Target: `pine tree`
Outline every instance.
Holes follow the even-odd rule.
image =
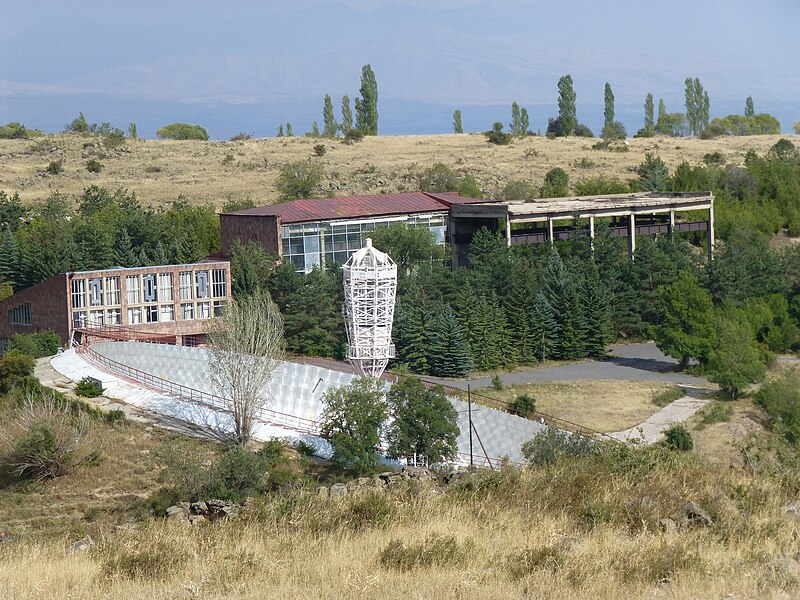
[[[583,336],[583,323],[575,290],[569,279],[562,260],[557,250],[552,249],[542,273],[541,290],[553,310],[553,315],[559,334],[553,353],[555,357],[563,359],[572,359],[579,358],[582,352]]]
[[[645,113],[644,120],[644,137],[652,137],[654,134],[655,123],[654,125],[654,113],[653,94],[648,92],[645,99],[644,108]]]
[[[530,319],[530,329],[531,347],[536,359],[542,362],[553,355],[558,339],[559,333],[553,309],[549,302],[542,292],[538,292],[532,305]]]
[[[639,176],[639,189],[643,191],[670,191],[672,184],[667,166],[660,157],[645,153],[645,160],[637,169]]]
[[[587,355],[593,357],[602,357],[606,355],[606,346],[612,340],[610,298],[608,290],[601,280],[597,267],[593,262],[589,262],[581,277],[578,289],[578,295],[582,314],[585,319],[585,340],[584,347]]]
[[[453,114],[453,125],[454,133],[459,134],[463,133],[462,118],[460,109],[456,109]]]
[[[565,75],[560,78],[558,83],[559,95],[558,102],[559,112],[559,116],[564,136],[569,136],[574,134],[577,125],[576,108],[576,96],[573,85],[573,81],[570,75]]]
[[[748,96],[746,100],[744,115],[748,117],[752,117],[755,116],[754,104],[753,101],[752,96]]]
[[[147,253],[144,248],[140,248],[137,259],[138,265],[136,266],[147,266],[151,264],[150,259]]]
[[[20,255],[18,246],[15,237],[8,226],[5,226],[0,241],[0,284],[11,284],[16,288],[18,288],[17,278],[20,271]]]
[[[430,340],[428,362],[430,374],[443,377],[464,377],[473,369],[468,345],[460,324],[451,308],[446,305],[439,305],[430,320],[428,331],[428,336]]]
[[[341,131],[345,136],[353,127],[353,116],[350,104],[349,96],[346,95],[342,97],[341,107],[342,113],[342,120],[340,126]]]
[[[157,266],[169,265],[169,259],[166,252],[165,248],[161,240],[159,240],[156,245],[153,251],[152,259],[152,263]]]
[[[606,81],[604,89],[604,127],[610,127],[614,124],[615,112],[614,104],[615,98],[612,89],[609,83]]]
[[[511,273],[511,284],[508,293],[505,297],[505,306],[508,324],[509,335],[520,363],[529,364],[536,360],[531,332],[531,318],[536,288],[532,272],[527,262],[517,260]]]
[[[117,236],[114,257],[115,262],[118,266],[125,267],[136,267],[138,261],[133,249],[131,240],[126,229],[121,229]]]
[[[340,125],[337,123],[330,95],[326,94],[324,98],[323,119],[324,126],[323,133],[324,137],[332,138],[336,137]]]
[[[368,64],[362,67],[361,84],[360,91],[361,97],[355,99],[356,117],[356,127],[366,135],[378,135],[378,111],[377,107],[378,99],[378,91],[376,79],[372,67]]]
[[[428,315],[423,291],[417,283],[413,282],[407,291],[401,298],[397,305],[395,319],[395,326],[393,331],[398,359],[408,366],[413,373],[424,374],[429,372],[428,358],[429,354]]]

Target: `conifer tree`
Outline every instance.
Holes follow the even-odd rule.
[[[543,362],[553,355],[559,334],[557,325],[552,307],[547,299],[542,292],[538,292],[535,297],[531,310],[530,321],[530,328],[531,348],[537,360]]]
[[[610,127],[614,124],[615,112],[614,104],[615,98],[612,89],[609,83],[606,81],[604,89],[604,127]]]
[[[754,117],[755,115],[754,105],[753,101],[752,96],[748,96],[746,100],[745,109],[744,115],[748,117]]]
[[[20,255],[18,246],[15,237],[7,225],[3,229],[2,237],[0,240],[0,284],[10,284],[17,288],[17,278],[20,270],[19,265]]]
[[[366,135],[378,135],[378,111],[377,107],[378,99],[378,91],[376,79],[372,67],[368,64],[362,67],[361,83],[360,92],[361,96],[355,100],[356,116],[356,127]]]
[[[156,245],[153,251],[152,260],[153,265],[160,266],[169,264],[169,260],[164,246],[161,240],[159,240]]]
[[[323,133],[324,137],[332,138],[336,137],[339,129],[339,124],[337,123],[330,95],[326,94],[324,98],[323,119],[324,126]]]
[[[284,131],[283,124],[280,124],[278,128],[278,130],[277,137],[282,138],[280,137],[284,137]]]
[[[439,305],[430,321],[428,332],[428,336],[430,340],[428,362],[430,374],[443,377],[464,377],[473,369],[468,345],[462,331],[461,326],[451,308],[446,305]]]
[[[585,331],[584,348],[587,355],[591,357],[602,357],[606,355],[606,346],[612,340],[610,299],[608,290],[601,280],[597,267],[593,262],[589,262],[580,279],[578,287],[578,294],[581,307],[581,313],[585,320]]]
[[[428,315],[423,291],[417,283],[413,282],[407,291],[400,299],[396,307],[395,324],[393,331],[398,359],[408,366],[411,371],[420,374],[425,374],[429,372],[428,358],[429,354]]]
[[[285,132],[286,130],[286,137],[293,137],[293,131],[292,126],[290,122],[287,122]]]
[[[353,116],[350,104],[350,100],[348,94],[342,97],[341,107],[342,115],[342,120],[340,126],[341,131],[345,136],[353,127]]]
[[[138,261],[133,249],[131,240],[126,229],[121,229],[117,236],[114,256],[115,262],[118,266],[125,267],[136,267]]]
[[[653,137],[655,127],[654,120],[654,113],[653,94],[648,92],[645,99],[644,108],[645,113],[644,120],[644,133],[645,137]]]
[[[144,248],[140,248],[137,259],[138,265],[136,266],[147,266],[151,264],[149,257],[147,253]]]
[[[531,332],[531,317],[536,291],[533,275],[527,262],[519,260],[515,263],[510,277],[511,283],[508,293],[505,297],[505,306],[508,323],[509,335],[520,363],[528,364],[536,360]]]
[[[454,133],[459,134],[463,133],[462,118],[460,109],[456,109],[453,114],[453,125]]]
[[[563,359],[573,359],[580,358],[583,354],[583,335],[584,323],[574,287],[570,281],[562,260],[557,250],[552,249],[542,273],[541,290],[552,308],[559,335],[554,347],[554,356]]]
[[[559,116],[564,136],[569,136],[574,134],[577,125],[576,106],[576,96],[573,85],[573,81],[570,75],[565,75],[560,78],[558,83],[559,95],[558,102],[559,112]]]

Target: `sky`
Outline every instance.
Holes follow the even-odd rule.
[[[107,121],[124,129],[132,120],[143,137],[153,137],[156,128],[175,120],[205,125],[214,139],[225,139],[241,131],[259,136],[274,135],[279,123],[291,121],[297,134],[310,129],[314,120],[320,121],[324,94],[330,94],[338,111],[341,96],[357,97],[361,65],[370,63],[378,81],[381,134],[440,133],[450,131],[452,110],[461,108],[465,130],[486,130],[494,120],[508,121],[513,100],[529,109],[532,130],[546,130],[547,118],[557,115],[557,80],[568,72],[576,83],[578,118],[598,134],[602,124],[603,85],[609,81],[615,93],[617,114],[632,135],[641,126],[643,98],[649,92],[664,99],[670,112],[683,111],[684,78],[698,77],[710,95],[712,116],[743,112],[745,98],[752,94],[757,112],[773,113],[787,132],[800,117],[800,1],[674,0],[659,3],[610,0],[398,0],[391,2],[360,0],[227,1],[193,0],[82,1],[54,0],[0,0],[4,36],[0,40],[0,123],[19,120],[28,126],[58,132],[82,110],[91,122]]]

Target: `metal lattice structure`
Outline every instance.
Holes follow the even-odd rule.
[[[344,311],[348,340],[347,358],[360,375],[377,378],[381,376],[391,358],[395,357],[395,348],[391,341],[391,337],[397,282],[397,265],[388,255],[375,249],[372,245],[372,240],[367,238],[365,247],[355,252],[343,266],[343,280],[345,301]]]

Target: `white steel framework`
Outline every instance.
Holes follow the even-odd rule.
[[[377,378],[381,376],[390,359],[395,357],[395,349],[391,341],[391,335],[397,283],[397,265],[388,255],[373,248],[371,239],[367,238],[365,247],[355,252],[343,266],[343,280],[345,301],[344,311],[348,340],[347,356],[351,364],[356,368],[360,375]]]

